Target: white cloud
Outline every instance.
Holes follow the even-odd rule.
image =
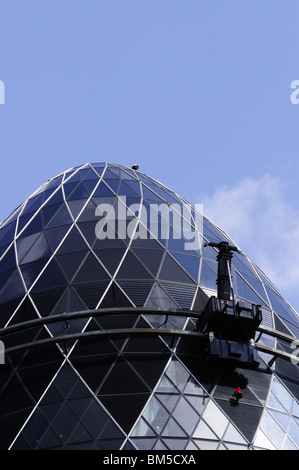
[[[292,299],[296,299],[298,290],[299,272],[299,211],[285,198],[283,186],[279,178],[274,178],[266,175],[259,179],[249,178],[243,179],[239,184],[233,187],[222,187],[212,195],[204,199],[203,206],[205,216],[225,231],[228,235],[256,265],[260,268],[287,299],[292,305]],[[293,306],[298,312],[299,297]]]

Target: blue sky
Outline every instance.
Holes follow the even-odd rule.
[[[222,226],[236,243],[259,265],[298,311],[299,307],[298,289],[299,271],[298,147],[299,105],[290,103],[291,81],[299,79],[298,29],[299,1],[257,0],[246,1],[238,0],[162,0],[0,0],[0,79],[5,85],[5,104],[0,106],[1,203],[0,212],[1,220],[45,181],[68,168],[91,161],[106,161],[128,165],[137,162],[141,170],[167,185],[191,203],[204,203],[204,211],[216,224]]]

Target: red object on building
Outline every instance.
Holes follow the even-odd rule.
[[[237,399],[241,399],[243,396],[242,392],[240,387],[236,387],[235,392],[234,394]]]

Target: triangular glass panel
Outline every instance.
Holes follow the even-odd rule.
[[[182,391],[183,390],[190,375],[190,374],[184,366],[177,360],[172,360],[168,367],[166,371],[167,376],[171,381],[171,382],[175,384],[178,389]]]
[[[71,226],[69,225],[65,225],[67,226],[62,226],[46,230],[45,229],[45,234],[52,252],[54,252],[55,251],[62,240]]]
[[[171,204],[181,204],[181,202],[174,193],[170,191],[165,188],[161,187],[161,192],[166,201],[170,203]]]
[[[89,399],[90,403],[81,419],[82,423],[87,427],[89,431],[95,439],[98,439],[102,434],[104,430],[108,424],[110,420],[107,414],[102,407],[94,398],[90,400]],[[106,438],[106,433],[105,436]]]
[[[133,305],[132,304],[128,298],[122,293],[118,286],[114,283],[112,283],[104,297],[101,302],[99,307],[102,308],[123,307],[130,307]]]
[[[88,166],[84,168],[79,170],[78,173],[81,179],[81,180],[87,178],[89,174],[90,174],[92,170],[91,170],[90,166]]]
[[[153,437],[156,435],[155,433],[146,422],[142,417],[141,417],[134,428],[131,434],[129,435],[132,437]]]
[[[208,426],[204,421],[205,420],[200,420],[200,421],[193,434],[193,438],[212,439],[217,439],[217,437],[214,433]]]
[[[6,253],[2,259],[1,258],[0,269],[0,273],[8,271],[16,267],[16,261],[14,247],[12,246]]]
[[[43,229],[43,223],[42,219],[41,214],[39,211],[34,217],[29,223],[29,224],[19,236],[19,238],[23,238],[28,236],[34,233],[41,232]]]
[[[165,352],[167,348],[165,344],[160,339],[156,338],[155,349],[158,353],[156,356],[152,354],[150,355],[146,354],[147,358],[146,363],[149,367],[145,367],[144,357],[142,354],[143,352],[148,353],[150,350],[150,340],[154,339],[150,337],[142,345],[139,340],[139,345],[141,345],[139,348],[140,356],[137,355],[135,356],[128,354],[128,360],[132,366],[138,373],[142,378],[148,385],[150,389],[154,389],[159,381],[162,374],[169,358],[170,354],[169,350]],[[131,336],[130,341],[134,339]],[[158,339],[161,342],[158,345]],[[134,347],[132,347],[132,351],[134,351]]]
[[[60,247],[58,251],[58,254],[71,253],[79,251],[86,251],[88,247],[79,232],[78,229],[74,226],[68,234],[66,238]]]
[[[73,286],[77,293],[80,297],[88,309],[93,309],[98,308],[97,306],[101,299],[110,281],[109,279],[105,279],[105,280],[85,282],[77,283],[73,283]]]
[[[2,303],[0,306],[0,328],[3,328],[9,320],[20,303],[20,299],[16,299],[8,302]]]
[[[289,424],[290,416],[284,413],[281,413],[277,411],[271,410],[269,410],[271,415],[272,415],[284,430],[285,432]],[[298,427],[298,431],[299,433],[299,429]],[[226,440],[230,440],[232,439],[228,439]]]
[[[113,394],[117,391],[118,394],[125,394],[138,393],[149,392],[148,388],[138,376],[133,369],[128,364],[123,358],[119,358],[114,365],[112,369],[98,393],[101,395],[109,394]]]
[[[10,300],[14,298],[19,297],[25,294],[25,290],[18,271],[17,269],[13,270],[11,275],[9,276],[7,281],[4,286],[0,291],[0,293],[1,303]]]
[[[120,185],[118,193],[121,196],[133,197],[140,196],[140,186],[139,182],[135,180],[136,181],[131,180],[133,181],[122,181]]]
[[[41,194],[38,195],[33,197],[28,200],[25,208],[22,212],[22,215],[28,214],[29,213],[34,212],[40,207],[42,203],[43,195]]]
[[[194,251],[189,243],[177,232],[173,230],[172,226],[171,225],[169,233],[169,237],[167,241],[167,247],[168,251],[180,252],[181,253],[192,255],[197,255],[197,252]]]
[[[97,173],[101,175],[106,165],[105,163],[93,162],[95,163],[91,163],[90,165]]]
[[[76,385],[79,379],[78,375],[75,372],[69,364],[65,363],[63,367],[55,379],[55,385],[60,392],[62,396],[63,396],[65,400],[69,395],[74,386]]]
[[[20,265],[21,272],[26,285],[27,289],[30,289],[32,284],[45,266],[48,260],[47,259],[43,259],[31,263],[26,265]]]
[[[41,210],[44,227],[48,226],[47,225],[51,220],[57,212],[59,208],[60,208],[62,204],[58,204],[56,205],[44,206]]]
[[[109,179],[105,177],[104,176],[103,180],[111,190],[115,192],[117,195],[120,184],[120,180],[118,179]]]
[[[91,194],[96,186],[97,182],[98,184],[98,179],[89,179],[91,180],[86,180],[84,181],[84,185],[89,195]]]
[[[158,386],[156,391],[159,392],[167,393],[167,394],[171,393],[176,394],[174,393],[178,393],[178,390],[172,382],[168,379],[166,375],[164,375],[161,380]]]
[[[167,409],[169,413],[173,413],[172,412],[178,402],[179,397],[181,396],[177,393],[157,393],[156,396],[163,404],[166,409]],[[172,392],[177,392],[173,386],[165,376],[164,375],[163,379],[165,383],[167,381],[169,385],[168,388],[172,390]],[[160,381],[159,387],[161,390],[161,383]]]
[[[56,188],[50,188],[52,189],[47,189],[42,191],[43,197],[43,202],[44,204],[47,200],[47,204],[49,200],[49,204],[51,204],[50,199],[51,195],[56,191]]]
[[[61,448],[62,444],[62,441],[56,433],[49,427],[45,433],[39,441],[36,448],[37,450],[42,449],[56,449]]]
[[[64,290],[64,287],[60,287],[52,289],[50,291],[46,290],[45,292],[33,293],[32,295],[32,299],[40,314],[42,317],[49,315],[52,310],[55,306],[62,294]]]
[[[114,274],[125,252],[125,247],[123,248],[112,248],[96,249],[94,250],[97,256],[112,276]]]
[[[40,436],[42,436],[47,429],[49,424],[46,420],[41,412],[37,408],[30,418],[23,431],[23,433],[26,439],[31,445],[32,449],[36,449],[39,443]]]
[[[250,286],[252,289],[256,291],[258,295],[262,298],[264,303],[268,305],[268,301],[265,299],[267,298],[266,295],[263,285],[259,279],[257,278],[253,278],[253,277],[242,274],[242,276]]]
[[[227,241],[223,235],[218,231],[214,228],[215,227],[211,224],[212,223],[205,218],[203,220],[203,234],[208,241],[216,242],[217,243],[220,241]]]
[[[48,224],[47,227],[48,229],[51,228],[59,226],[69,225],[73,222],[66,206],[63,204]]]
[[[138,284],[138,288],[136,288],[136,280],[118,280],[118,283],[121,288],[131,300],[135,306],[143,307],[154,283],[154,280],[139,280]]]
[[[18,259],[19,263],[20,263],[26,254],[33,245],[35,241],[39,236],[39,233],[37,233],[21,239],[17,239],[16,243]]]
[[[280,297],[270,289],[266,286],[267,293],[269,297],[270,302],[273,309],[277,314],[279,316],[291,323],[295,325],[295,321],[293,317],[294,316],[287,305],[286,303],[284,306],[284,302],[282,298]]]
[[[206,287],[215,290],[217,289],[216,281],[217,279],[217,275],[203,259],[202,262],[200,277],[200,286],[202,287]]]
[[[135,181],[136,179],[136,178],[135,174],[131,170],[126,167],[122,167],[120,174],[121,179],[126,180],[131,180]]]
[[[124,201],[126,205],[127,209],[127,216],[128,220],[130,218],[136,217],[139,215],[140,209],[140,197],[137,197],[137,194],[135,197],[127,196],[126,197]],[[144,212],[144,208],[142,206],[142,208]],[[122,195],[118,195],[121,197],[121,196],[124,197]],[[137,206],[137,211],[136,209]]]
[[[104,174],[104,178],[118,178],[119,180],[120,175],[120,171],[122,171],[118,168],[114,168],[116,167],[109,166],[106,170]]]
[[[188,440],[187,439],[177,438],[163,438],[163,442],[166,444],[169,449],[174,451],[177,450],[183,450],[185,449],[187,444],[188,444]]]
[[[192,283],[191,279],[177,263],[167,254],[166,255],[159,275],[159,279],[163,279],[163,280],[180,282],[187,283]]]
[[[58,175],[60,176],[55,177],[52,179],[50,181],[47,186],[47,190],[51,188],[52,188],[56,187],[60,185],[62,181],[63,175]]]
[[[73,191],[67,199],[69,201],[76,200],[85,199],[89,197],[89,194],[86,189],[83,183],[79,183],[75,190]]]
[[[74,282],[84,282],[100,280],[109,279],[109,276],[95,256],[93,254],[89,253],[82,266],[79,272],[75,277]]]
[[[104,297],[102,301],[101,300],[100,308],[104,308],[123,307],[132,306],[132,304],[128,298],[126,297],[115,283],[112,283]]]
[[[77,182],[68,182],[63,185],[65,197],[67,200],[69,197],[78,186],[79,185],[79,181],[75,181]]]
[[[161,435],[163,436],[172,437],[187,437],[187,435],[183,430],[177,423],[173,418],[170,418],[163,430]]]
[[[69,405],[65,402],[60,409],[57,414],[52,421],[51,426],[57,434],[61,440],[65,443],[67,442],[78,420],[76,416]]]
[[[233,442],[241,444],[247,444],[247,442],[242,436],[238,430],[234,427],[232,423],[230,423],[223,437],[223,440],[226,441]]]
[[[60,204],[64,202],[64,199],[61,187],[60,189],[53,193],[47,202],[47,206],[48,205]]]
[[[6,244],[12,239],[13,239],[14,233],[14,225],[10,225],[12,226],[9,226],[8,230],[6,230],[6,226],[1,232],[1,237],[0,246],[2,246]],[[34,215],[34,213],[30,213],[19,218],[18,221],[17,233],[19,234],[25,226]]]
[[[85,199],[79,199],[77,200],[68,200],[67,204],[69,208],[74,219],[76,219],[79,214],[82,210],[85,205],[87,200]]]
[[[174,301],[166,291],[157,283],[155,283],[148,297],[144,306],[154,308],[160,308],[164,310],[176,309],[179,308],[178,304]],[[150,319],[152,326],[157,327],[161,324],[161,315],[157,318],[151,314]]]
[[[93,440],[91,435],[88,431],[86,427],[80,422],[78,422],[78,423],[75,427],[75,428],[70,437],[68,440],[68,444],[85,442],[86,441],[91,441]]]
[[[84,183],[93,180],[97,180],[99,179],[98,176],[93,169],[89,169],[91,170],[85,173],[87,174],[82,174],[81,175],[82,171],[80,171],[81,177],[84,182]],[[83,171],[85,171],[84,169]]]
[[[256,304],[264,305],[264,303],[262,299],[255,293],[237,272],[236,273],[237,291],[237,295]]]
[[[151,279],[152,277],[150,273],[146,269],[140,262],[133,253],[129,250],[117,274],[117,279]]]
[[[77,221],[78,224],[82,222],[93,221],[94,221],[93,226],[94,224],[94,232],[95,230],[95,222],[99,220],[99,217],[95,215],[96,211],[96,207],[97,207],[94,201],[92,200],[90,200],[86,205],[83,212],[80,215]]]
[[[65,285],[68,283],[60,268],[57,262],[53,259],[46,268],[37,282],[33,288],[33,292],[37,292],[37,291]]]
[[[141,248],[131,249],[134,253],[143,263],[152,274],[154,277],[156,276],[160,266],[164,253],[165,252],[161,249],[148,249],[146,250]]]
[[[70,174],[66,174],[64,182],[64,184],[68,183],[66,184],[77,182],[81,181],[80,180],[80,176],[78,171],[76,172],[74,171],[70,177]]]
[[[214,261],[215,263],[217,258],[218,252],[216,249],[210,246],[204,246],[203,244],[202,249],[202,255],[203,259],[208,259]]]
[[[16,222],[13,222],[8,226],[4,228],[0,231],[1,238],[0,245],[2,247],[6,245],[7,245],[13,241],[15,233]]]
[[[199,420],[200,416],[196,412],[190,405],[184,397],[181,397],[175,408],[173,412],[173,416],[189,435],[193,435],[192,434]]]
[[[224,446],[218,449],[219,443],[219,441],[217,440],[206,440],[194,439],[194,441],[200,450],[226,450]]]
[[[79,268],[79,267],[88,253],[87,249],[86,251],[83,251],[63,254],[56,256],[56,260],[57,260],[65,275],[68,280],[71,281],[73,277]]]
[[[186,254],[174,252],[172,250],[170,253],[179,263],[192,277],[196,282],[198,282],[199,270],[199,266],[200,260],[199,256],[193,256],[187,253],[186,251]]]
[[[22,260],[22,264],[30,263],[39,259],[48,258],[49,258],[52,254],[45,236],[44,233],[41,233],[32,246],[26,254]]]
[[[96,224],[93,220],[88,222],[79,222],[77,225],[79,229],[79,230],[87,241],[90,246],[93,247],[97,241],[101,241],[103,240],[98,240],[95,232]],[[82,215],[83,215],[85,211],[81,214]]]
[[[104,197],[111,196],[111,197],[115,196],[113,192],[108,187],[104,182],[105,181],[101,181],[99,185],[96,189],[94,193],[93,192],[93,197]]]
[[[158,439],[156,443],[153,448],[153,450],[168,450],[168,449],[161,439]]]
[[[139,416],[149,397],[149,394],[145,393],[131,393],[133,394],[118,395],[102,396],[104,395],[98,397],[108,411],[117,422],[122,429],[127,433],[129,432]]]
[[[169,417],[169,413],[167,411],[157,399],[153,396],[147,405],[142,415],[145,420],[150,424],[157,434],[161,433]]]
[[[150,203],[155,202],[153,203],[159,204],[164,203],[163,199],[148,188],[143,184],[142,183],[142,188],[143,198]]]
[[[59,299],[56,303],[55,308],[51,311],[51,315],[55,315],[61,313],[65,313],[78,311],[82,310],[86,307],[85,306],[77,294],[73,291],[71,287],[67,287]]]
[[[26,296],[14,314],[12,318],[9,323],[9,325],[11,325],[28,321],[39,318],[38,317],[38,315],[33,306],[28,296]]]

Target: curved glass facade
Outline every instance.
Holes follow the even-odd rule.
[[[270,352],[275,349],[290,354],[294,352],[287,338],[298,338],[299,324],[298,315],[259,268],[243,252],[233,254],[232,265],[233,290],[236,298],[262,305],[264,331],[258,338],[261,362],[257,370],[221,367],[194,353],[197,337],[186,334],[158,334],[156,329],[196,332],[195,312],[200,312],[211,295],[216,295],[217,248],[194,243],[195,238],[208,242],[232,241],[223,231],[170,189],[139,171],[108,163],[95,163],[73,168],[51,179],[37,190],[0,224],[0,337],[6,348],[5,364],[0,364],[0,449],[151,449],[155,450],[230,449],[299,449],[299,391],[298,364]],[[242,386],[243,398],[237,404],[232,394],[236,386]],[[145,333],[150,328],[154,334]],[[164,209],[171,208],[171,214]]]

